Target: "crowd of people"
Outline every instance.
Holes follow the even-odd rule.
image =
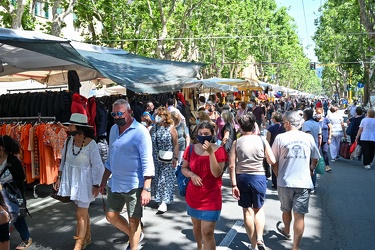
[[[186,193],[187,214],[191,217],[194,238],[198,249],[210,250],[216,248],[214,233],[216,223],[220,218],[222,206],[222,177],[225,172],[229,173],[234,198],[242,209],[245,227],[250,242],[248,249],[266,250],[263,234],[266,216],[263,207],[266,196],[267,182],[265,164],[272,164],[272,187],[277,190],[281,205],[282,219],[276,226],[279,233],[287,240],[293,239],[293,250],[299,249],[304,229],[304,217],[307,212],[310,194],[316,192],[316,164],[321,155],[324,159],[326,172],[332,172],[331,163],[339,159],[340,141],[347,136],[344,120],[336,105],[328,100],[278,100],[274,102],[258,102],[256,98],[250,98],[249,102],[240,101],[236,104],[221,104],[209,101],[199,108],[194,120],[183,116],[180,107],[175,107],[175,100],[168,99],[165,106],[155,108],[153,102],[148,102],[139,122],[134,118],[129,103],[122,98],[113,102],[111,115],[114,121],[109,134],[108,151],[102,154],[102,144],[95,143],[93,130],[86,115],[74,113],[67,124],[69,135],[64,146],[59,172],[55,186],[60,196],[68,196],[76,205],[77,225],[75,235],[75,250],[83,249],[92,242],[88,209],[91,203],[99,193],[108,194],[105,217],[110,223],[129,237],[128,249],[135,250],[144,236],[142,225],[143,207],[153,201],[158,204],[157,214],[165,214],[174,202],[175,189],[175,167],[182,164],[182,174],[190,179]],[[375,147],[375,110],[369,109],[364,119],[362,108],[356,106],[348,121],[353,126],[349,134],[352,142],[357,141],[362,146],[364,169],[370,169]],[[17,217],[17,207],[12,205],[3,189],[0,199],[0,249],[9,249],[9,225],[14,225],[23,240],[16,249],[25,249],[32,244],[25,217]],[[1,184],[13,183],[23,192],[24,176],[17,161],[17,144],[11,137],[3,136],[0,141],[0,171],[5,173],[0,179]],[[294,217],[294,235],[291,237],[291,225]],[[126,205],[127,217],[120,214]]]

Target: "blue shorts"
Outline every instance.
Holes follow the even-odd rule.
[[[300,214],[304,214],[308,213],[309,200],[310,196],[310,190],[305,188],[291,188],[277,186],[278,194],[278,196],[281,203],[281,210],[284,212],[291,212],[293,209],[293,212]]]
[[[218,221],[220,217],[221,211],[222,210],[199,210],[192,208],[188,205],[187,206],[187,214],[192,217],[199,220],[208,221]]]
[[[248,208],[250,207],[258,209],[264,205],[265,196],[267,187],[267,180],[265,175],[240,174],[236,175],[238,189],[240,190],[240,200],[238,201],[238,205],[244,208]]]

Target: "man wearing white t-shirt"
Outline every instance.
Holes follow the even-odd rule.
[[[292,218],[292,209],[293,211],[294,223],[293,227],[294,229],[293,246],[292,250],[298,250],[304,230],[304,215],[308,213],[308,209],[310,194],[310,190],[314,188],[311,177],[320,156],[318,148],[311,134],[305,133],[299,130],[302,118],[297,111],[288,111],[284,117],[284,126],[287,132],[277,135],[272,146],[272,150],[276,158],[276,162],[273,166],[273,170],[277,177],[277,185],[278,195],[281,203],[282,217],[284,228],[280,227],[281,222],[278,222],[276,226],[278,231],[286,239],[291,240],[290,229]]]

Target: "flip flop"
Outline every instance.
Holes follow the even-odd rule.
[[[284,231],[284,227],[282,230],[279,226],[283,223],[280,221],[278,223],[277,221],[276,227],[277,231],[287,240],[291,240],[291,236],[290,234],[286,234]]]

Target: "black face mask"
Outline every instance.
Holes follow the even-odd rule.
[[[125,118],[114,118],[114,123],[121,127],[126,125],[127,121],[126,122]]]
[[[211,142],[213,138],[212,135],[207,136],[197,135],[197,139],[201,144],[205,144],[203,143],[207,140],[209,142]]]
[[[68,134],[71,136],[75,136],[79,133],[78,132],[77,130],[73,131],[68,131]]]

